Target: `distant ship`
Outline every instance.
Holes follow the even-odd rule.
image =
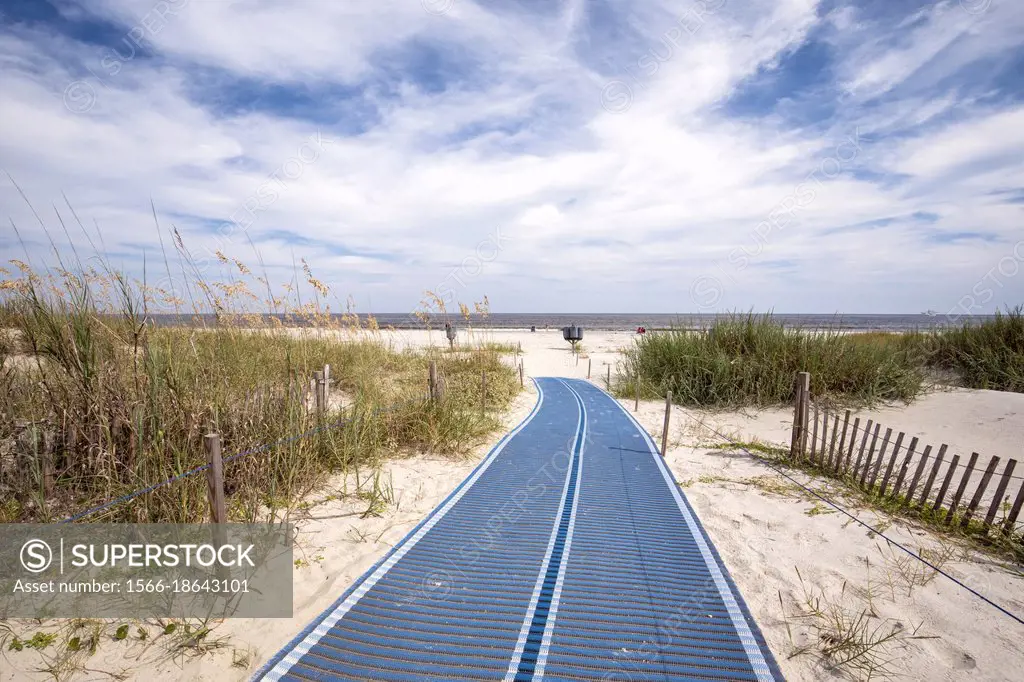
[[[922,313],[923,315],[931,317],[934,317],[940,314],[936,310],[928,310]]]

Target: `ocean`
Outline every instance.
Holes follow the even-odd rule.
[[[529,329],[533,324],[538,328],[559,328],[573,324],[591,330],[634,330],[641,325],[648,329],[672,328],[697,329],[712,325],[715,321],[729,315],[699,314],[598,314],[566,313],[562,314],[534,313],[491,313],[485,321],[474,315],[469,322],[475,326],[510,329]],[[787,326],[806,328],[831,328],[847,331],[908,331],[916,329],[931,329],[951,325],[945,316],[923,314],[879,315],[772,314],[775,320]],[[410,319],[408,314],[374,314],[381,328],[392,326],[396,328],[423,328],[418,320]],[[432,326],[443,326],[443,321],[432,322]],[[457,325],[462,320],[452,316],[453,323]]]
[[[486,318],[471,314],[468,323],[475,327],[488,327],[498,329],[528,329],[532,326],[542,329],[555,329],[574,324],[590,330],[635,330],[639,325],[651,330],[666,328],[699,329],[729,315],[640,313],[630,314],[560,313],[492,313]],[[848,315],[806,314],[776,314],[772,318],[786,326],[810,329],[830,328],[845,331],[886,331],[893,332],[934,329],[946,326],[958,326],[967,320],[977,323],[989,318],[984,315],[950,321],[943,315],[911,314],[870,314]],[[381,328],[411,329],[424,328],[425,324],[409,313],[375,313],[374,317]],[[188,320],[177,321],[175,315],[152,315],[157,324],[190,324]],[[439,328],[444,327],[444,317],[432,316],[430,327]],[[461,316],[453,315],[448,317],[457,327],[467,323]],[[364,324],[368,316],[363,314],[360,322]],[[295,324],[289,320],[282,320],[287,324]]]

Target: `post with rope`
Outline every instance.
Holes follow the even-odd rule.
[[[225,525],[227,522],[227,516],[223,472],[223,463],[220,436],[216,433],[207,433],[204,438],[204,445],[207,453],[208,463],[207,473],[208,493],[208,499],[211,513],[212,533],[213,545],[219,548],[227,542]],[[226,567],[218,565],[217,570],[218,578],[223,580],[229,577]]]
[[[437,401],[440,396],[440,390],[438,382],[437,368],[436,361],[431,360],[429,364],[428,375],[428,382],[429,396],[432,401]]]
[[[330,404],[329,400],[330,378],[330,365],[325,363],[323,371],[323,398],[324,408],[328,409]]]
[[[666,400],[661,449],[661,455],[665,458],[667,450],[668,437],[672,404],[672,392],[670,389],[666,394]]]
[[[325,411],[325,391],[324,371],[316,371],[314,374],[314,394],[315,408],[318,415],[321,414]]]

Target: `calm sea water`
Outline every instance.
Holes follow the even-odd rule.
[[[486,321],[471,319],[473,326],[483,325],[495,328],[528,329],[535,324],[538,329],[549,328],[559,328],[573,324],[595,330],[633,330],[640,326],[652,329],[673,327],[677,328],[696,329],[713,324],[717,318],[728,317],[723,315],[703,314],[558,314],[492,313]],[[773,314],[775,320],[788,326],[811,328],[831,327],[836,329],[856,331],[906,331],[916,329],[929,329],[948,325],[945,315],[931,316],[923,314],[907,315],[853,315]],[[411,328],[422,327],[416,320],[409,320],[407,315],[380,314],[375,316],[381,327]],[[456,325],[460,320],[453,320]]]
[[[715,320],[727,316],[708,314],[603,314],[493,313],[485,320],[473,315],[468,323],[476,327],[489,327],[499,329],[529,329],[533,324],[539,329],[556,329],[573,324],[592,330],[635,330],[639,325],[651,329],[675,327],[679,328],[696,329],[713,324]],[[931,316],[923,314],[883,315],[774,314],[774,319],[788,326],[807,328],[830,328],[849,331],[902,331],[939,328],[950,324],[944,315]],[[407,313],[381,313],[373,314],[381,328],[413,329],[425,327],[419,320]],[[157,324],[175,324],[175,315],[155,315]],[[466,323],[462,318],[453,315],[452,320],[457,327]],[[443,327],[443,318],[430,322],[433,328]],[[975,315],[971,320],[978,322],[988,318]],[[957,325],[968,318],[961,318]]]

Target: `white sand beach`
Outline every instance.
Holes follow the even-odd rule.
[[[711,448],[716,437],[678,407],[673,412],[667,460],[726,564],[786,676],[789,680],[865,679],[855,671],[841,675],[826,668],[819,650],[825,645],[814,626],[823,620],[807,615],[808,602],[850,621],[863,612],[871,632],[897,635],[877,648],[877,655],[898,678],[913,680],[1020,680],[1024,654],[1018,646],[1024,627],[825,505],[746,453]],[[392,490],[390,503],[380,516],[362,517],[366,503],[340,493],[353,490],[354,481],[337,480],[314,496],[299,525],[292,619],[228,620],[216,625],[204,651],[169,652],[158,636],[148,641],[104,641],[96,654],[63,679],[101,679],[244,680],[322,611],[461,482],[502,433],[496,433],[467,460],[403,453],[383,465],[381,480]],[[1015,457],[1024,441],[1024,395],[985,391],[949,390],[931,393],[909,406],[886,406],[869,414],[928,443],[947,442],[955,452]],[[924,548],[948,572],[1016,614],[1024,614],[1024,575],[1020,568],[998,561],[913,525],[889,519],[884,513],[853,508],[854,515],[917,552]],[[594,382],[601,385],[634,334],[627,332],[586,333],[580,358],[573,357],[559,330],[491,330],[460,334],[460,342],[521,343],[526,375],[586,377],[589,365]],[[699,417],[733,438],[788,444],[791,409],[706,413]],[[44,655],[29,649],[5,653],[0,681],[53,679],[39,670]],[[443,332],[377,331],[377,335],[399,347],[444,343]],[[664,407],[660,402],[642,402],[637,419],[659,439]],[[506,429],[519,422],[533,407],[535,396],[530,383],[503,419]],[[798,481],[831,496],[829,483],[796,472]]]

